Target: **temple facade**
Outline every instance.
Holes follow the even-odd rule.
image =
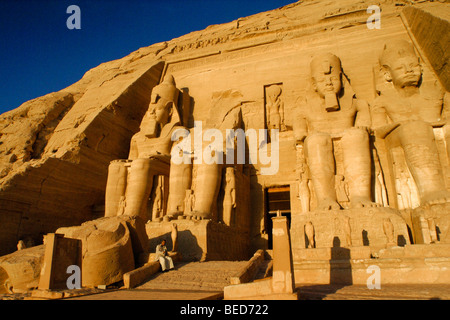
[[[366,283],[368,266],[378,265],[387,283],[448,283],[450,260],[450,128],[448,113],[450,107],[448,57],[448,3],[380,1],[380,16],[368,1],[329,3],[321,1],[299,1],[283,8],[215,26],[170,41],[142,48],[126,57],[91,70],[77,84],[18,109],[56,105],[63,100],[68,102],[53,120],[37,119],[32,126],[47,120],[54,128],[34,135],[34,149],[13,159],[2,159],[5,163],[0,194],[1,247],[0,280],[8,279],[7,257],[15,251],[17,242],[27,240],[39,247],[45,234],[56,233],[82,241],[83,286],[120,282],[126,273],[146,264],[156,245],[164,238],[183,261],[248,260],[258,250],[274,251],[277,232],[273,218],[285,217],[290,235],[289,253],[295,283]],[[17,125],[21,121],[13,111],[8,119]],[[112,81],[99,85],[102,77],[109,77],[115,72]],[[41,185],[26,195],[27,184]],[[432,33],[423,34],[423,23]]]

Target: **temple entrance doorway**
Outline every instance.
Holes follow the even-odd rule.
[[[290,194],[290,186],[279,186],[275,187],[265,188],[265,197],[266,201],[265,210],[265,229],[268,234],[268,249],[273,249],[272,236],[272,218],[276,216],[278,211],[280,211],[281,215],[287,217],[288,221],[288,227],[290,228],[291,217]]]

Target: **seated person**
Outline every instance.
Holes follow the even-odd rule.
[[[155,261],[159,260],[163,272],[170,270],[174,268],[174,266],[172,258],[168,255],[167,251],[166,242],[165,240],[162,240],[160,244],[156,246],[156,252]]]

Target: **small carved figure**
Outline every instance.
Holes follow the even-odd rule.
[[[301,201],[302,211],[303,212],[305,213],[310,211],[311,193],[310,194],[309,184],[308,184],[310,180],[309,175],[308,168],[306,162],[303,160],[302,162],[301,160],[298,168],[299,176],[299,197]]]
[[[396,186],[397,194],[401,197],[402,203],[402,209],[410,209],[412,208],[411,195],[411,190],[409,186],[409,176],[407,172],[402,168],[400,168],[399,171],[399,176],[396,180]]]
[[[185,202],[184,215],[189,216],[191,216],[194,209],[195,199],[195,195],[193,190],[191,189],[187,189],[189,190],[186,190]]]
[[[171,227],[172,228],[171,232],[172,248],[172,252],[177,252],[178,246],[178,228],[176,224],[174,222]]]
[[[235,221],[235,217],[234,217],[236,205],[236,182],[234,168],[232,167],[227,167],[225,175],[225,190],[223,204],[223,222],[229,226],[234,225]]]
[[[23,240],[19,240],[17,246],[17,250],[19,251],[27,248],[26,247],[26,246]]]
[[[383,230],[387,238],[387,245],[395,245],[394,231],[394,227],[392,222],[390,218],[387,218],[383,220]]]
[[[350,217],[344,217],[343,224],[343,230],[345,235],[346,243],[348,247],[352,246],[351,231]]]
[[[336,191],[337,201],[342,204],[344,208],[348,206],[349,198],[349,194],[348,185],[345,180],[344,176],[340,174],[339,174],[337,175],[336,176]]]
[[[158,183],[155,190],[155,197],[153,201],[152,220],[153,221],[157,221],[162,215],[162,211],[163,195],[161,181],[163,179],[158,178]]]
[[[432,218],[428,218],[427,220],[430,232],[430,237],[431,243],[436,243],[439,241],[438,239],[436,227],[435,220]]]
[[[266,105],[267,113],[266,111],[267,119],[267,125],[268,129],[277,129],[283,131],[287,130],[284,121],[284,104],[281,98],[282,89],[280,85],[272,85],[266,88]]]
[[[375,170],[375,194],[376,202],[381,205],[384,206],[388,206],[386,187],[384,179],[383,171],[381,167],[380,161],[376,150],[374,150],[373,154],[374,158]]]
[[[307,248],[315,248],[315,232],[314,227],[311,221],[310,221],[305,224],[305,234],[308,241]]]
[[[426,244],[430,244],[431,242],[431,238],[430,229],[427,220],[422,216],[420,216],[419,220],[422,233],[423,243]]]

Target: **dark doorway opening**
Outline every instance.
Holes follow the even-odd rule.
[[[273,187],[265,189],[266,208],[265,213],[265,221],[266,231],[268,234],[268,249],[273,249],[272,224],[272,218],[276,216],[278,211],[282,214],[280,215],[287,217],[288,221],[288,226],[290,229],[291,217],[290,194],[290,186],[281,186],[279,187]]]

